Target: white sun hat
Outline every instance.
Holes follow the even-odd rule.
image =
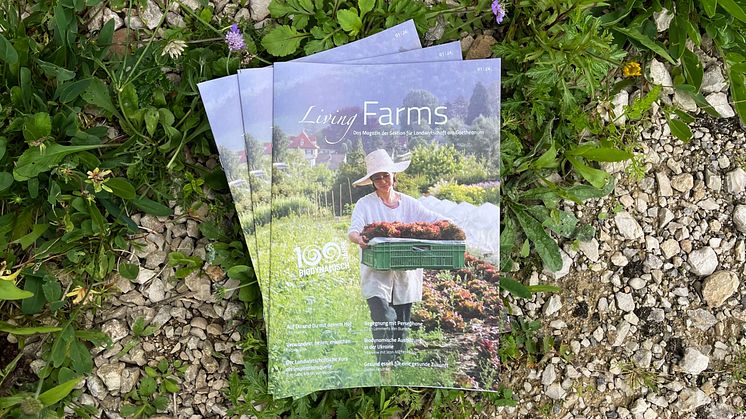
[[[378,149],[365,156],[366,171],[366,175],[352,183],[355,186],[360,186],[372,184],[370,177],[376,173],[384,172],[393,173],[398,173],[404,171],[410,165],[411,161],[406,161],[395,163],[385,149]]]

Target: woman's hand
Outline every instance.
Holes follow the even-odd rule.
[[[364,249],[368,246],[367,242],[363,236],[359,233],[355,232],[351,232],[348,236],[349,240],[354,243],[359,245],[362,248],[360,249]]]

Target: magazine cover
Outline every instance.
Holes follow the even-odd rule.
[[[207,81],[197,84],[219,154],[219,159],[225,173],[250,256],[253,265],[258,260],[256,243],[254,233],[253,209],[251,205],[251,191],[248,174],[246,167],[247,162],[244,142],[243,127],[241,123],[242,111],[237,77],[233,75]]]
[[[275,71],[272,207],[270,306],[270,357],[275,360],[270,377],[277,397],[298,396],[322,389],[386,385],[459,388],[493,391],[499,381],[498,341],[503,325],[497,270],[499,254],[499,146],[500,60],[473,60],[380,65],[277,63]],[[298,136],[319,146],[309,153],[290,147]]]
[[[242,119],[244,139],[244,164],[248,169],[247,175],[250,193],[242,196],[241,208],[249,208],[251,215],[244,218],[253,220],[253,226],[246,230],[248,239],[257,250],[257,257],[252,259],[261,290],[266,290],[269,268],[269,230],[271,215],[270,211],[271,159],[272,124],[272,85],[273,77],[272,66],[263,68],[239,70],[237,75]],[[300,58],[296,61],[332,62],[365,57],[371,57],[422,48],[413,21],[410,20],[363,39],[309,56]],[[264,297],[266,319],[268,300]],[[259,237],[263,238],[264,246],[259,246]]]

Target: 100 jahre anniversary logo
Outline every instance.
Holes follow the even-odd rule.
[[[296,246],[294,250],[296,256],[299,276],[304,277],[318,273],[333,272],[349,269],[349,257],[346,243],[341,241],[326,242],[323,246],[316,245]]]

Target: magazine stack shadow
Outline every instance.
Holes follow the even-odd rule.
[[[240,70],[238,74],[201,83],[199,87],[261,291],[268,347],[268,391],[278,398],[303,396],[318,390],[372,386],[413,386],[498,391],[500,334],[508,329],[499,288],[500,59],[463,61],[459,42],[422,48],[412,20],[353,43],[272,67]]]

